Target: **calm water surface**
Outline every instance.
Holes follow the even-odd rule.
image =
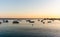
[[[32,23],[29,23],[24,20],[20,21],[20,23],[18,24],[12,24],[12,21],[14,20],[10,21],[8,22],[10,23],[4,23],[0,24],[0,37],[60,37],[60,21],[59,20],[55,20],[54,23],[52,20],[52,23],[47,23],[48,19],[47,22],[45,19],[45,24],[41,23],[40,21],[34,20],[35,22],[33,26],[32,27]],[[2,21],[1,20],[1,22],[2,22]]]

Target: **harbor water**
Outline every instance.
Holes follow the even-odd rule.
[[[35,23],[32,23],[26,22],[26,20],[19,21],[19,24],[15,24],[11,23],[13,22],[13,20],[9,20],[9,22],[7,23],[3,23],[3,20],[2,22],[1,20],[2,24],[0,24],[0,37],[60,37],[60,20],[51,21],[51,23],[48,23],[49,20],[45,20],[44,22],[46,23],[44,25],[41,21],[35,20],[34,19]],[[32,26],[32,24],[33,24],[33,25]]]

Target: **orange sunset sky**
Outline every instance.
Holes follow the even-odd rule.
[[[0,0],[0,17],[3,18],[60,18],[60,1],[59,3],[60,0]]]

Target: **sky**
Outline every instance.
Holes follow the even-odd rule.
[[[3,18],[60,18],[60,0],[0,0],[0,17]]]

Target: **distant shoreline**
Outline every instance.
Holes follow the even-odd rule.
[[[0,18],[0,20],[5,20],[3,19],[10,20],[17,20],[15,19],[19,20],[23,20],[32,19],[38,19],[49,20],[60,20],[60,18]]]

